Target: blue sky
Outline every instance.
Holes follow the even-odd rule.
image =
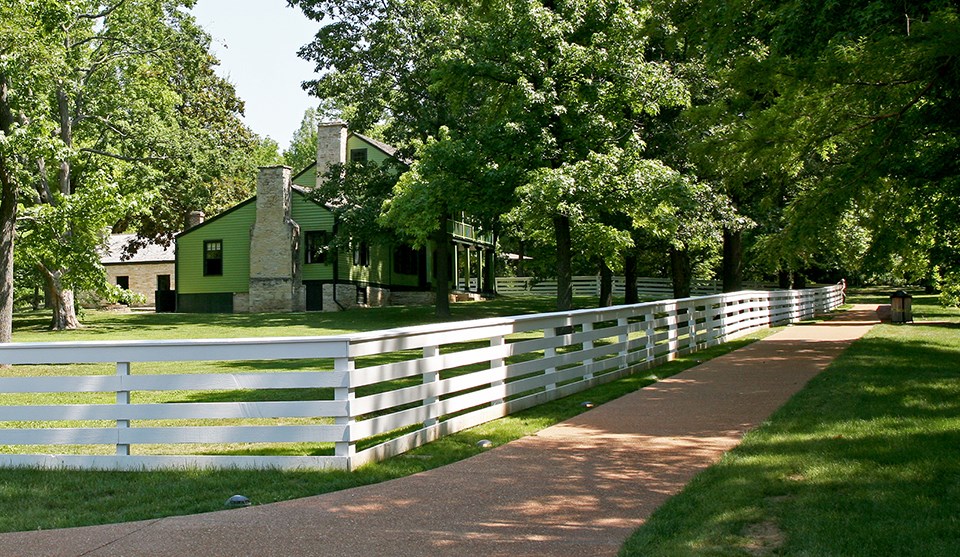
[[[301,89],[300,83],[313,77],[313,64],[300,59],[296,53],[299,48],[310,41],[320,25],[307,19],[299,9],[288,8],[285,0],[199,0],[192,12],[199,22],[213,37],[212,51],[222,61],[218,72],[236,86],[238,94],[246,103],[245,123],[261,136],[268,136],[279,143],[281,151],[289,146],[290,139],[298,127],[306,108],[317,106],[317,99],[309,96]]]

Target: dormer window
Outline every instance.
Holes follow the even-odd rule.
[[[351,149],[350,154],[350,162],[357,163],[363,163],[367,162],[368,158],[367,148],[359,148],[357,149]]]

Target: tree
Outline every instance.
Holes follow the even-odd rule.
[[[0,342],[9,342],[12,337],[12,317],[14,301],[14,249],[21,188],[37,182],[37,173],[43,171],[45,158],[56,152],[58,146],[51,136],[53,125],[48,120],[32,117],[45,109],[46,93],[45,85],[57,71],[57,66],[50,52],[50,45],[44,39],[38,25],[35,3],[18,2],[0,4],[0,189],[0,298]]]
[[[317,151],[317,132],[320,119],[317,110],[309,107],[304,113],[300,127],[294,133],[289,146],[283,153],[283,160],[284,164],[291,167],[296,173],[316,163]]]
[[[886,272],[890,278],[931,280],[946,269],[955,269],[960,258],[951,239],[958,225],[952,216],[959,182],[956,162],[960,146],[956,100],[960,75],[956,46],[960,41],[957,7],[953,3],[934,1],[904,3],[891,0],[815,3],[796,0],[724,2],[703,1],[698,22],[710,51],[710,64],[723,74],[730,92],[723,100],[730,125],[720,159],[744,161],[771,186],[766,197],[781,197],[783,224],[764,238],[765,250],[802,266],[844,263],[863,272]],[[862,232],[864,250],[856,255],[838,234],[856,228]]]
[[[3,35],[17,35],[12,56],[4,56],[0,69],[6,89],[30,94],[4,101],[15,123],[4,127],[4,163],[8,169],[15,165],[19,172],[5,172],[4,186],[23,197],[30,210],[22,222],[24,261],[31,261],[45,277],[53,303],[53,328],[77,327],[72,288],[90,285],[99,270],[96,261],[97,238],[103,239],[106,224],[136,225],[139,234],[171,233],[171,210],[219,175],[224,152],[235,145],[229,141],[244,130],[236,115],[242,107],[228,83],[215,77],[211,68],[217,61],[208,53],[209,38],[183,9],[190,1],[119,0],[111,3],[88,0],[67,3],[37,0],[4,7]],[[12,230],[14,216],[4,212],[3,230]],[[118,209],[129,209],[129,215],[119,215]],[[5,251],[13,245],[0,241]]]
[[[392,241],[395,237],[380,224],[381,207],[388,199],[405,167],[402,162],[387,158],[382,164],[373,161],[349,162],[344,165],[331,165],[310,195],[314,200],[329,207],[337,224],[335,235],[331,238],[329,247],[334,250],[349,251],[358,243],[383,244]]]
[[[316,63],[319,77],[303,85],[320,99],[324,115],[342,118],[355,131],[368,132],[377,126],[379,136],[399,148],[399,157],[408,160],[428,147],[428,140],[439,136],[450,120],[446,100],[434,93],[432,77],[441,56],[456,37],[447,32],[450,21],[442,11],[443,2],[403,0],[292,0],[291,4],[299,6],[307,16],[324,23],[313,42],[301,49],[300,56]],[[396,219],[387,216],[384,221],[397,227],[399,233],[422,247],[428,239],[436,242],[439,259],[449,257],[447,222],[455,207],[444,205],[430,205],[427,213],[417,212],[421,199],[432,198],[447,200],[456,197],[451,193],[437,198],[432,186],[448,187],[439,181],[421,182],[417,161],[413,160],[406,177],[397,185],[398,194],[391,204],[393,214],[405,213],[417,217],[431,215],[425,229],[422,219]],[[437,271],[437,315],[449,315],[447,288],[448,264],[435,260]]]
[[[669,65],[647,60],[642,53],[647,39],[643,25],[650,17],[649,10],[616,0],[587,0],[570,2],[507,2],[449,7],[443,14],[456,28],[457,42],[444,55],[434,74],[433,93],[444,97],[453,116],[445,141],[461,145],[464,157],[453,166],[475,169],[497,187],[476,188],[490,200],[480,205],[506,209],[516,198],[529,221],[550,222],[557,251],[558,309],[569,309],[572,304],[571,276],[575,227],[590,229],[593,240],[608,239],[597,245],[594,259],[607,260],[629,241],[629,234],[610,225],[604,208],[620,206],[604,199],[604,194],[615,191],[615,183],[646,167],[633,162],[644,147],[639,122],[644,114],[656,114],[663,106],[687,102],[684,86],[673,76]]]

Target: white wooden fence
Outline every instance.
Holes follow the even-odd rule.
[[[516,296],[531,295],[556,296],[557,280],[539,280],[532,277],[496,277],[496,293]],[[656,278],[644,277],[637,280],[638,295],[660,298],[668,298],[673,296],[672,280],[668,278]],[[599,276],[577,276],[572,279],[573,296],[599,296],[601,287],[601,280]],[[722,287],[720,280],[693,280],[691,286],[691,295],[698,296],[721,293]],[[614,276],[612,281],[613,295],[622,296],[625,292],[625,278],[621,276]],[[744,287],[750,289],[774,289],[776,285],[759,282],[745,282]],[[475,280],[471,282],[472,289],[476,288]],[[460,288],[465,287],[461,281]]]
[[[441,324],[331,337],[54,343],[17,343],[0,346],[0,363],[14,364],[15,376],[0,377],[0,454],[0,465],[110,469],[140,469],[195,467],[351,468],[400,453],[437,438],[673,359],[676,355],[703,348],[773,324],[791,323],[836,308],[843,300],[843,285],[800,291],[751,291],[605,308]],[[251,456],[215,454],[145,454],[137,449],[144,445],[193,446],[207,443],[328,444],[330,454],[319,456]],[[186,396],[167,403],[134,403],[134,399],[151,392],[252,392],[246,390],[303,389],[320,400],[195,402]],[[302,368],[252,373],[195,373],[190,366],[212,361],[228,363],[247,360],[265,362],[302,360]],[[105,393],[110,393],[108,403],[42,404],[6,403],[3,398],[17,392],[39,397],[47,393]],[[111,363],[109,374],[52,376],[47,364]],[[32,446],[109,446],[111,454],[20,454]],[[178,373],[152,374],[150,362],[180,362]],[[218,420],[229,420],[226,425],[207,425]],[[178,420],[169,426],[156,420]]]

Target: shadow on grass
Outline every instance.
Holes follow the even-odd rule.
[[[751,433],[717,465],[702,473],[679,495],[657,510],[624,546],[621,555],[960,555],[960,539],[956,535],[956,509],[960,507],[960,366],[960,346],[952,327],[919,324],[907,326],[881,325],[853,345],[759,429]]]
[[[555,300],[548,297],[499,297],[488,301],[451,304],[451,317],[437,318],[433,306],[392,306],[380,308],[355,308],[340,312],[309,312],[266,314],[123,313],[88,311],[83,319],[84,327],[78,331],[56,332],[49,331],[50,311],[17,312],[14,319],[14,334],[20,336],[29,335],[31,340],[90,340],[100,338],[191,338],[238,336],[334,335],[448,321],[455,321],[549,312],[555,310]],[[589,298],[577,298],[574,303],[579,307],[594,307],[597,300]]]

